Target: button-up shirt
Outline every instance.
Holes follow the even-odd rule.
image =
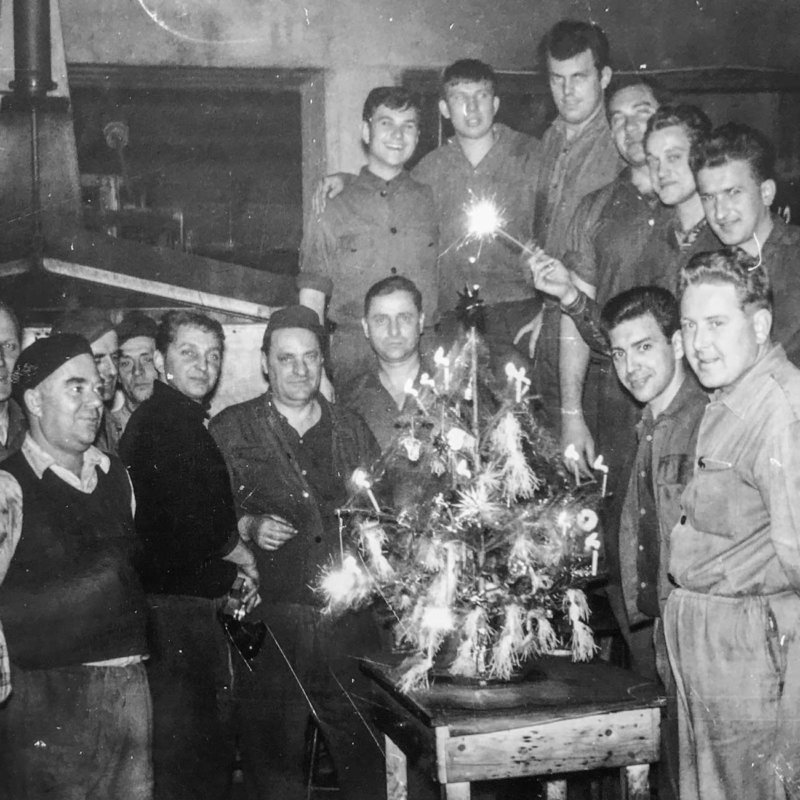
[[[302,248],[301,270],[297,280],[298,289],[310,288],[330,296],[328,315],[337,325],[352,328],[361,324],[365,291],[374,283],[389,276],[399,274],[411,279],[421,291],[427,324],[434,325],[438,309],[437,288],[438,227],[431,189],[414,180],[404,171],[388,182],[364,168],[339,195],[327,202],[324,212],[307,226]]]
[[[558,117],[546,132],[542,142],[542,160],[536,196],[536,221],[534,233],[537,242],[550,255],[561,259],[567,249],[567,231],[581,199],[586,195],[610,183],[622,169],[623,163],[615,146],[602,104],[596,113],[572,139],[567,139],[567,124]]]
[[[477,199],[490,199],[496,204],[505,220],[504,229],[514,237],[524,241],[531,237],[534,214],[535,191],[539,175],[541,143],[536,139],[496,122],[494,129],[495,140],[489,152],[473,167],[455,137],[425,156],[412,171],[413,178],[432,187],[440,229],[439,298],[442,314],[453,310],[457,303],[457,292],[463,291],[465,285],[480,284],[483,300],[489,304],[519,300],[533,295],[534,290],[520,264],[518,249],[499,236],[493,239],[467,241],[467,208]]]
[[[638,448],[631,465],[630,477],[621,516],[619,542],[620,571],[629,622],[635,624],[648,617],[659,616],[671,588],[667,575],[671,532],[681,515],[680,497],[693,472],[698,427],[709,397],[691,374],[687,374],[670,404],[656,419],[647,407],[637,428]]]
[[[696,470],[682,497],[682,514],[671,535],[670,572],[677,584],[691,591],[728,596],[765,595],[791,590],[800,591],[800,378],[800,371],[788,361],[782,346],[774,345],[733,385],[715,393],[705,411],[698,434]]]

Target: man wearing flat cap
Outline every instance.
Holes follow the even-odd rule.
[[[102,418],[95,445],[105,452],[117,453],[119,438],[116,427],[109,414],[115,396],[118,374],[118,341],[116,331],[108,313],[100,309],[77,309],[66,313],[56,320],[51,330],[51,334],[78,334],[89,342],[97,370],[101,380],[100,391],[104,406]]]
[[[270,632],[249,673],[236,663],[235,693],[241,722],[240,741],[248,797],[299,800],[307,796],[302,774],[305,732],[310,714],[316,718],[336,767],[342,797],[375,800],[386,792],[379,747],[358,706],[368,689],[355,660],[378,646],[378,633],[369,610],[353,613],[338,619],[324,615],[314,588],[321,567],[340,557],[339,526],[336,511],[347,500],[347,481],[357,467],[369,467],[380,451],[366,423],[351,411],[330,404],[319,394],[325,334],[315,311],[298,305],[274,312],[262,340],[261,365],[269,381],[269,391],[257,398],[225,409],[211,421],[209,430],[223,452],[230,474],[241,535],[252,542],[261,578],[262,604],[249,615],[266,623]]]
[[[114,427],[115,441],[119,442],[132,413],[153,394],[153,388],[157,375],[154,359],[157,328],[157,323],[150,317],[141,311],[133,310],[125,316],[116,328],[118,344],[118,384],[122,394],[121,403],[116,404],[109,412],[109,421]]]
[[[121,461],[93,447],[103,409],[102,385],[88,341],[76,334],[58,334],[35,342],[21,353],[13,374],[13,396],[25,410],[30,428],[20,451],[3,462],[0,480],[0,610],[10,662],[11,693],[0,713],[0,797],[16,800],[64,798],[147,800],[152,797],[151,738],[151,701],[142,661],[146,653],[144,596],[131,560],[134,537],[132,488]],[[8,675],[0,683],[0,698],[8,689]]]

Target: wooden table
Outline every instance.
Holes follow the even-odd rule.
[[[397,689],[387,665],[364,661],[361,667],[375,682],[375,722],[385,737],[388,799],[407,799],[407,760],[430,764],[447,800],[469,800],[471,781],[530,776],[557,776],[547,782],[548,799],[566,798],[566,774],[600,768],[624,768],[629,800],[649,800],[649,764],[659,760],[660,708],[666,703],[658,688],[634,674],[599,661],[579,665],[564,657],[548,657],[538,660],[531,680],[479,687],[447,682],[434,682],[430,689],[404,694]]]

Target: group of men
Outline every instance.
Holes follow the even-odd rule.
[[[541,144],[494,121],[500,103],[492,68],[476,60],[458,61],[443,71],[439,109],[455,130],[453,138],[422,158],[409,175],[396,163],[397,175],[431,191],[438,229],[438,298],[427,295],[421,359],[439,342],[450,342],[457,327],[452,310],[463,287],[479,284],[487,307],[486,343],[499,364],[528,357],[539,418],[579,453],[579,468],[586,473],[599,453],[610,466],[606,534],[610,602],[627,646],[632,668],[665,682],[671,701],[664,728],[661,796],[712,797],[780,795],[793,789],[794,761],[785,746],[795,735],[787,657],[798,628],[780,608],[797,602],[793,580],[798,561],[797,532],[782,486],[797,479],[784,447],[793,440],[794,367],[799,361],[800,232],[772,211],[776,190],[775,153],[769,140],[753,127],[729,122],[716,128],[697,106],[665,103],[660,90],[642,77],[613,82],[607,39],[594,24],[562,20],[543,38],[542,53],[557,113]],[[431,286],[430,258],[405,268],[394,238],[401,228],[407,236],[432,213],[427,199],[416,219],[399,215],[390,202],[393,180],[386,175],[353,207],[354,188],[374,174],[377,155],[366,130],[381,115],[420,123],[414,96],[397,88],[377,107],[364,105],[366,164],[358,179],[331,175],[319,185],[316,217],[307,225],[299,287],[324,274],[327,282],[311,307],[333,328],[343,323],[340,283],[354,280],[346,258],[358,248],[363,284],[397,275]],[[328,367],[335,387],[370,420],[402,407],[401,381],[419,374],[419,359],[399,368],[368,327],[364,327],[382,368],[353,382],[365,362],[333,351]],[[529,243],[535,255],[522,264],[505,236],[479,242],[468,236],[468,206],[483,198],[492,198],[504,214],[507,233]],[[782,410],[765,419],[766,402],[744,405],[728,398],[755,391],[754,373]],[[744,554],[765,547],[750,581],[729,580]],[[751,673],[747,692],[741,691],[753,648],[769,655],[765,677]],[[701,643],[720,613],[717,599],[729,614],[729,624],[715,631],[713,659]],[[758,632],[744,647],[736,614],[749,614]],[[757,487],[764,502],[743,508],[744,487]],[[739,449],[749,434],[762,462]],[[723,427],[713,422],[721,407],[734,411]],[[724,470],[725,482],[707,480],[717,462]],[[695,572],[705,560],[713,575],[697,581]],[[403,329],[398,323],[393,343],[399,347]],[[406,138],[403,153],[407,162],[413,150]],[[719,378],[717,366],[735,361]],[[380,253],[370,250],[370,241],[382,242]],[[537,292],[525,280],[528,266]]]
[[[794,308],[800,287],[800,233],[770,211],[775,195],[775,155],[764,135],[744,125],[713,126],[700,108],[664,104],[657,90],[641,78],[613,85],[608,42],[596,24],[562,20],[543,37],[542,53],[558,115],[541,142],[495,122],[500,101],[492,68],[473,59],[458,61],[443,72],[440,108],[456,135],[406,172],[419,138],[420,108],[413,95],[398,86],[373,89],[365,102],[360,131],[368,163],[358,176],[333,176],[320,187],[320,213],[307,225],[298,284],[300,304],[273,313],[257,356],[270,385],[265,395],[224,410],[208,428],[227,471],[235,512],[229,536],[253,552],[262,602],[250,615],[267,623],[270,636],[247,669],[235,658],[233,698],[249,797],[305,797],[301,771],[306,723],[313,718],[331,751],[344,797],[381,797],[381,751],[361,707],[363,687],[353,659],[380,643],[371,615],[326,619],[311,588],[317,570],[339,546],[336,510],[346,497],[348,475],[389,446],[411,385],[426,371],[431,348],[457,335],[456,294],[465,286],[480,285],[486,312],[486,340],[495,365],[514,359],[530,367],[539,418],[577,452],[584,472],[601,453],[610,467],[605,549],[611,579],[607,591],[635,670],[664,682],[670,701],[664,723],[660,798],[794,797],[800,673],[794,662],[800,605],[798,416],[800,412],[800,316]],[[155,379],[175,384],[150,317],[132,313],[115,328],[103,314],[73,311],[21,354],[19,321],[0,304],[0,441],[7,459],[0,469],[0,625],[0,699],[0,786],[13,797],[152,797],[150,702],[144,668],[148,656],[147,607],[136,568],[142,514],[115,449],[155,407]],[[503,211],[506,231],[535,252],[526,262],[502,237],[479,242],[467,237],[465,208],[476,198],[491,198]],[[187,365],[186,381],[208,389],[214,382]],[[111,732],[114,745],[99,750],[86,743]],[[187,350],[185,364],[203,372]]]

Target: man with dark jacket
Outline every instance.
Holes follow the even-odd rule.
[[[240,724],[240,743],[248,797],[299,800],[307,796],[302,777],[305,728],[310,714],[317,720],[335,764],[343,797],[373,800],[384,795],[383,760],[378,743],[358,708],[367,688],[356,659],[378,645],[377,630],[369,611],[350,613],[339,619],[324,614],[314,588],[321,567],[340,560],[340,529],[336,511],[347,499],[347,483],[356,467],[368,467],[380,450],[366,423],[354,413],[327,403],[319,393],[324,333],[315,311],[298,305],[273,313],[264,336],[261,363],[271,385],[267,394],[223,410],[211,423],[210,431],[222,451],[229,468],[241,535],[252,543],[260,573],[263,604],[249,616],[265,621],[269,635],[250,672],[237,663],[236,695]]]
[[[3,521],[0,538],[0,609],[11,665],[12,694],[0,712],[0,796],[13,800],[37,800],[51,798],[148,800],[152,797],[151,736],[151,701],[142,660],[146,653],[144,596],[133,566],[134,533],[132,488],[121,462],[93,447],[102,414],[101,380],[88,342],[81,336],[66,334],[36,341],[21,354],[14,373],[14,396],[25,408],[31,428],[20,451],[4,461],[0,473],[0,505]],[[0,673],[0,698],[9,687]]]
[[[0,462],[21,448],[28,427],[25,415],[20,407],[12,397],[12,374],[21,349],[21,328],[16,313],[0,299]]]

